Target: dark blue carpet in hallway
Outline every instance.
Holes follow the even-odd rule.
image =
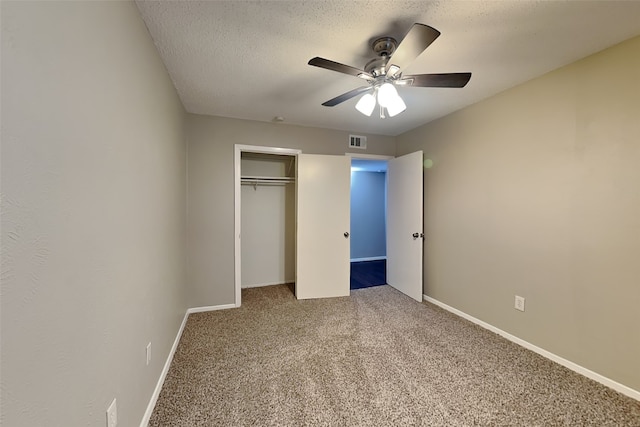
[[[382,285],[386,284],[386,260],[375,260],[371,261],[351,262],[350,289],[359,289]]]

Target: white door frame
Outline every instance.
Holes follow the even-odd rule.
[[[363,154],[359,153],[354,153],[348,152],[350,153],[345,153],[346,156],[359,159],[368,160],[388,160],[396,158],[394,156],[380,155]]]
[[[235,288],[235,299],[234,303],[236,307],[240,307],[241,303],[241,154],[244,152],[297,156],[303,150],[296,149],[235,144],[234,147],[234,266],[235,272],[234,276]]]

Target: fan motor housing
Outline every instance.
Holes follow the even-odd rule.
[[[385,68],[388,61],[388,57],[380,57],[374,59],[370,61],[365,65],[364,70],[375,77],[381,76],[381,75],[385,74]]]
[[[390,57],[395,51],[397,46],[397,42],[394,38],[390,37],[383,37],[375,40],[372,44],[372,49],[378,56],[383,57]]]
[[[391,37],[383,37],[375,40],[372,44],[372,49],[377,55],[377,57],[370,61],[365,65],[364,70],[375,77],[377,77],[385,74],[385,70],[388,60],[395,51],[397,46],[397,43],[395,39]]]

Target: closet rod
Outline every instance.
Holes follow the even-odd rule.
[[[262,182],[294,182],[296,178],[283,176],[279,177],[271,176],[241,176],[241,181]]]
[[[255,188],[259,185],[284,185],[294,183],[296,179],[289,177],[270,177],[248,176],[242,176],[241,179],[241,185],[251,185]]]
[[[242,180],[241,183],[243,185],[282,185],[294,183],[294,181],[288,180]]]

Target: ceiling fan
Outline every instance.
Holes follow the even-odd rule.
[[[403,75],[401,71],[417,58],[441,34],[437,29],[415,22],[399,45],[393,37],[384,37],[376,39],[371,46],[377,57],[366,64],[363,70],[319,57],[312,58],[307,64],[314,66],[358,77],[367,81],[369,85],[357,88],[324,102],[323,106],[332,107],[361,94],[366,93],[357,103],[356,109],[369,117],[375,108],[376,100],[380,107],[380,117],[385,119],[385,109],[390,118],[406,110],[406,106],[394,86],[461,88],[467,84],[471,77],[471,73],[455,73]]]

